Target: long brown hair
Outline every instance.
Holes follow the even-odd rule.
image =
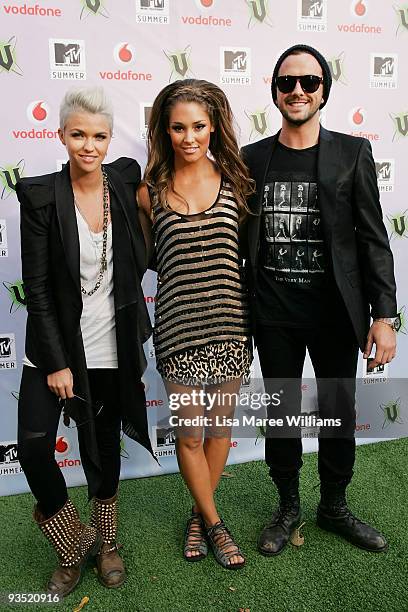
[[[167,201],[167,195],[169,188],[173,190],[174,166],[174,153],[169,134],[167,132],[171,110],[177,102],[194,102],[203,106],[208,114],[212,125],[215,129],[210,138],[209,150],[224,178],[230,183],[238,204],[241,220],[249,211],[246,201],[247,197],[254,192],[254,182],[249,176],[248,170],[240,156],[237,140],[234,129],[234,117],[225,93],[216,85],[205,80],[187,79],[173,82],[161,90],[154,101],[150,117],[148,131],[148,158],[144,176],[144,181],[149,187],[153,188],[161,205],[165,208],[169,208]]]

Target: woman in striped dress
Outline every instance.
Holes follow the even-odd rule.
[[[217,511],[213,495],[225,466],[230,446],[231,430],[227,420],[232,418],[243,375],[248,374],[252,358],[246,290],[241,278],[238,248],[238,230],[247,213],[245,199],[252,190],[252,183],[240,157],[233,126],[233,116],[225,95],[217,85],[200,80],[184,80],[170,84],[161,91],[153,104],[148,133],[148,159],[143,186],[139,189],[138,200],[153,224],[158,276],[154,338],[158,372],[162,375],[171,407],[178,407],[171,420],[176,422],[176,450],[181,473],[194,499],[192,513],[187,525],[183,556],[189,561],[197,561],[207,556],[207,539],[219,563],[230,570],[244,566],[245,559]],[[184,420],[197,417],[191,426]],[[207,398],[212,398],[210,411]]]

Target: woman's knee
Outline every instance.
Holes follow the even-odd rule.
[[[203,442],[202,437],[198,437],[178,436],[176,439],[176,444],[179,451],[186,451],[191,453],[195,453],[200,451],[203,446]]]

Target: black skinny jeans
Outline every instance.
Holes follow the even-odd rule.
[[[257,331],[257,345],[262,373],[266,390],[270,394],[278,392],[284,387],[281,406],[268,408],[268,417],[273,418],[300,414],[301,398],[301,380],[307,347],[317,381],[319,418],[341,418],[347,430],[325,429],[319,437],[318,468],[321,480],[334,482],[351,480],[355,458],[355,382],[358,354],[358,345],[350,322],[346,323],[337,329],[335,322],[331,328],[310,329],[258,326]],[[302,466],[302,442],[299,431],[290,430],[290,437],[272,437],[268,431],[265,446],[265,459],[273,479],[290,477],[295,475]]]
[[[55,459],[55,445],[61,410],[58,399],[48,388],[45,374],[36,368],[24,366],[21,380],[18,411],[18,452],[19,460],[31,490],[38,503],[40,510],[46,518],[53,516],[64,505],[68,498],[67,489],[63,475]],[[117,402],[118,386],[117,369],[89,369],[88,373],[93,403],[103,402],[103,409],[95,419],[96,434],[102,469],[102,484],[96,496],[100,499],[108,499],[115,494],[118,486],[120,471],[120,441],[121,419]]]

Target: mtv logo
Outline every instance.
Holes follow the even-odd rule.
[[[7,233],[6,220],[2,219],[0,219],[0,248],[7,248]]]
[[[164,0],[140,0],[140,4],[141,8],[152,9],[160,9],[164,8]]]
[[[62,43],[54,43],[55,64],[58,66],[80,66],[81,60],[81,48],[79,44],[75,43],[64,44]]]
[[[375,159],[375,164],[377,179],[378,187],[380,192],[387,192],[389,193],[394,191],[395,175],[395,159],[385,158],[383,159]],[[394,227],[393,231],[396,231]]]
[[[392,77],[394,73],[394,63],[395,61],[393,57],[388,57],[376,56],[374,59],[374,76],[379,76]]]
[[[367,373],[372,375],[377,374],[384,374],[385,372],[385,365],[383,364],[379,364],[373,368],[374,369],[369,370],[369,366],[374,359],[375,358],[368,358],[367,361]]]
[[[5,337],[0,337],[0,359],[7,359],[11,357],[12,357],[13,353],[12,351],[13,347],[13,340],[11,337],[7,336]]]
[[[168,446],[173,446],[175,443],[175,436],[173,428],[158,428],[157,426],[156,433],[157,447]]]
[[[0,463],[6,463],[6,464],[18,462],[17,447],[16,443],[9,444],[0,444]]]
[[[323,18],[323,12],[324,8],[323,4],[324,0],[302,0],[302,17],[311,18]]]
[[[385,181],[389,181],[391,178],[391,164],[390,160],[385,162],[375,162],[377,177],[378,180]]]
[[[247,67],[247,53],[244,51],[224,51],[224,67],[226,71],[236,71],[245,72]]]
[[[371,379],[375,378],[383,380],[383,381],[388,378],[388,364],[377,364],[374,368],[370,369],[371,364],[374,360],[374,357],[368,357],[368,359],[363,361],[363,379]]]
[[[251,375],[249,374],[250,375],[245,375],[242,377],[242,381],[241,386],[244,387],[249,387],[251,380]]]

